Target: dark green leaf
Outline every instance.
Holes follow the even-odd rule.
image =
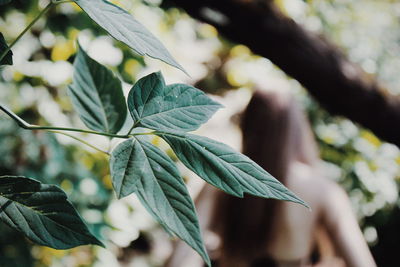
[[[77,54],[74,64],[73,84],[69,86],[68,92],[72,100],[74,107],[78,112],[85,125],[92,130],[110,133],[117,133],[121,128],[126,118],[127,110],[120,80],[108,69],[89,57],[84,50],[80,48]]]
[[[171,147],[178,157],[187,167],[209,183],[232,195],[242,197],[244,193],[248,193],[257,196],[282,200],[286,200],[302,204],[307,206],[303,201],[296,196],[277,180],[253,161],[246,156],[235,151],[225,144],[203,137],[185,133],[173,132],[156,133],[169,143]]]
[[[139,182],[139,177],[137,175],[145,172],[143,162],[144,160],[142,151],[139,144],[134,139],[130,139],[121,143],[112,151],[110,159],[110,169],[112,180],[113,186],[118,198],[124,197],[134,192],[137,186],[136,184]]]
[[[183,84],[173,84],[166,86],[163,78],[160,72],[156,72],[149,75],[141,79],[134,85],[129,94],[128,99],[128,106],[132,117],[137,125],[156,130],[178,130],[189,131],[196,130],[199,126],[207,121],[221,106],[221,105],[211,99],[201,91],[191,86]]]
[[[0,0],[0,5],[4,5],[9,3],[12,1],[10,0]]]
[[[35,180],[23,177],[0,176],[0,219],[13,228],[21,232],[34,242],[38,244],[58,249],[66,249],[87,244],[93,244],[103,246],[103,244],[91,234],[77,212],[68,200],[66,195],[58,186],[42,184]]]
[[[143,136],[136,139],[130,139],[125,141],[116,147],[112,153],[110,161],[111,174],[115,190],[119,198],[126,196],[134,192],[146,208],[166,230],[175,234],[199,253],[209,265],[210,262],[202,241],[196,214],[193,204],[178,170],[169,157],[156,147],[143,139]]]
[[[187,73],[180,64],[178,64],[159,40],[152,34],[129,13],[123,9],[105,0],[74,0],[89,16],[92,19],[100,26],[105,29],[108,33],[116,39],[126,44],[141,55],[147,55],[150,57],[161,60]]]
[[[12,55],[13,55],[12,51],[10,50],[9,50],[4,57],[0,62],[0,65],[12,65],[13,63]],[[8,48],[8,46],[6,42],[2,33],[0,33],[0,55],[2,55]],[[1,2],[0,5],[2,4]],[[1,1],[3,0],[0,0]]]

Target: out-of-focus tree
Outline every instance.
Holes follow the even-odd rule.
[[[196,1],[172,0],[167,2],[183,8],[191,15],[215,26],[225,37],[234,42],[245,44],[254,52],[269,59],[286,73],[298,81],[327,109],[333,113],[341,114],[370,129],[383,139],[396,144],[400,144],[400,131],[391,125],[400,122],[400,100],[396,97],[385,94],[377,83],[360,68],[349,61],[343,53],[324,39],[306,30],[281,12],[272,0],[250,0]]]

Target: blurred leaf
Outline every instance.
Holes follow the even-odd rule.
[[[5,56],[0,62],[0,65],[12,65],[13,63],[12,55],[13,55],[12,51],[10,49]],[[0,31],[0,55],[8,49],[8,46],[6,42],[2,33]],[[0,2],[0,5],[5,3],[4,0],[0,0],[4,2]]]
[[[0,219],[13,228],[21,232],[35,243],[57,249],[67,249],[78,246],[88,244],[103,245],[97,238],[92,235],[74,208],[68,200],[66,195],[61,189],[56,186],[43,184],[38,181],[29,178],[12,176],[0,176]]]
[[[120,130],[126,119],[127,110],[120,80],[108,69],[89,57],[83,49],[80,47],[74,63],[74,71],[73,82],[68,91],[75,109],[77,110],[81,118],[87,127],[93,130],[111,133],[116,133]]]
[[[80,6],[84,12],[100,26],[105,29],[108,33],[116,39],[124,43],[141,55],[147,55],[150,57],[164,61],[164,62],[181,70],[186,73],[182,66],[178,63],[175,60],[161,42],[129,13],[123,9],[105,0],[74,0],[74,2]]]
[[[114,149],[111,156],[110,163],[111,175],[113,180],[113,184],[119,198],[126,196],[132,193],[136,193],[142,203],[152,215],[166,230],[175,234],[199,253],[209,265],[210,261],[204,247],[201,237],[196,213],[191,199],[177,168],[170,158],[159,149],[143,139],[143,137],[137,137],[139,138],[126,140]]]
[[[228,193],[239,197],[243,197],[243,193],[248,193],[257,196],[295,202],[307,206],[307,204],[296,196],[277,180],[253,161],[246,156],[235,151],[225,144],[203,137],[185,133],[173,132],[159,132],[158,135],[168,142],[178,157],[187,167],[209,183]]]
[[[173,84],[166,86],[162,74],[158,72],[149,75],[141,79],[134,85],[129,94],[128,99],[128,106],[131,114],[135,122],[140,126],[157,130],[175,130],[192,131],[198,129],[200,125],[206,122],[221,106],[221,105],[211,99],[203,92],[191,86],[183,84]]]

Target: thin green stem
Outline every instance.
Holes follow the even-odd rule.
[[[128,132],[128,135],[132,133],[130,132],[132,132],[134,128],[137,128],[135,127],[139,124],[140,120],[139,120],[135,122],[132,126]]]
[[[101,149],[89,143],[84,140],[72,135],[58,131],[55,131],[51,130],[48,132],[50,132],[63,135],[69,137],[78,141],[90,147],[95,150],[105,154],[110,155],[108,152]]]
[[[57,0],[59,1],[55,0],[52,0],[53,3],[56,4],[69,3],[74,1],[71,0]]]
[[[50,3],[40,12],[26,28],[20,33],[14,41],[10,44],[8,48],[3,51],[0,56],[0,61],[4,60],[3,59],[11,49],[26,32],[44,15],[54,4],[51,0]]]
[[[117,138],[123,138],[125,139],[130,138],[130,135],[121,135],[108,133],[95,131],[81,129],[73,128],[60,127],[46,126],[31,125],[28,127],[26,127],[26,129],[33,130],[38,130],[53,131],[51,130],[61,131],[78,132],[92,134],[110,137]]]
[[[127,134],[131,134],[131,133],[135,127],[135,125],[133,125],[130,129]]]
[[[28,123],[18,116],[13,112],[6,107],[0,104],[0,109],[4,112],[10,117],[22,128],[30,130],[35,130],[56,131],[63,131],[78,132],[92,134],[99,135],[116,138],[120,138],[127,139],[131,137],[133,135],[126,134],[128,135],[120,135],[102,132],[88,130],[72,128],[57,127],[49,126],[44,126],[32,125]]]
[[[153,132],[141,133],[135,133],[131,134],[131,136],[146,135],[153,135],[157,132],[155,131],[151,131]]]

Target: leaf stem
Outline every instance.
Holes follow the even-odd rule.
[[[74,2],[71,0],[51,0],[54,4],[58,4],[67,3]]]
[[[47,5],[32,21],[17,37],[8,47],[8,48],[3,51],[0,56],[0,61],[4,60],[3,59],[11,49],[26,32],[39,20],[41,16],[42,16],[54,5],[53,1],[50,1]]]
[[[106,136],[110,137],[127,139],[131,137],[133,135],[126,134],[128,135],[121,135],[102,132],[88,130],[72,128],[57,127],[49,126],[44,126],[32,125],[28,123],[6,107],[0,104],[0,109],[4,112],[10,117],[22,128],[30,130],[35,130],[56,131],[63,131],[78,132],[92,134]]]
[[[132,132],[134,128],[136,128],[140,121],[141,120],[139,120],[135,122],[132,126],[128,132],[128,135],[132,133],[130,132]]]
[[[61,131],[78,132],[92,134],[110,137],[117,138],[123,138],[125,139],[130,138],[130,135],[121,135],[108,133],[95,131],[81,129],[73,128],[60,127],[46,126],[31,125],[25,129],[34,130],[38,130],[53,131],[51,130]]]
[[[84,140],[72,135],[58,131],[51,130],[48,132],[50,132],[63,135],[69,137],[78,141],[90,147],[95,150],[105,154],[109,155],[111,154],[89,143]]]
[[[131,136],[146,135],[153,135],[157,132],[155,131],[151,131],[153,132],[141,133],[135,133],[131,134]]]
[[[130,129],[127,134],[130,134],[133,130],[135,127],[135,123]]]

